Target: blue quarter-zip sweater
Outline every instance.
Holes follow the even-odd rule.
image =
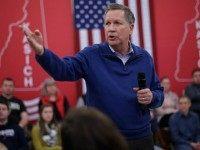
[[[161,105],[164,98],[163,94],[163,90],[157,77],[154,68],[152,57],[144,50],[132,44],[133,52],[128,60],[124,65],[122,61],[110,50],[108,43],[104,43],[102,44],[98,44],[91,47],[87,47],[83,50],[78,53],[73,57],[65,57],[62,59],[57,56],[47,49],[46,48],[44,54],[40,56],[35,56],[40,65],[56,80],[65,81],[63,80],[72,81],[77,80],[81,78],[85,78],[87,89],[86,98],[86,102],[87,106],[96,107],[110,117],[116,124],[123,135],[128,139],[136,139],[151,135],[150,124],[150,118],[149,109],[144,110],[139,106],[135,91],[133,91],[133,87],[138,87],[137,80],[137,76],[138,72],[144,72],[146,76],[147,87],[151,90],[153,94],[153,98],[152,102],[148,106],[148,108],[155,108]]]

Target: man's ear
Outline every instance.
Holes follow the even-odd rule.
[[[130,31],[129,35],[132,35],[134,27],[134,26],[133,22],[131,25],[130,23]]]

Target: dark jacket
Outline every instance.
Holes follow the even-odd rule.
[[[28,144],[26,139],[25,136],[23,129],[19,126],[15,124],[9,123],[8,123],[4,125],[0,125],[0,142],[2,142],[8,149],[9,150],[28,150]]]

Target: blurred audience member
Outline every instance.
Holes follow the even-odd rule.
[[[191,110],[198,114],[198,115],[200,119],[200,68],[196,68],[198,69],[194,69],[192,73],[192,83],[186,87],[185,91],[185,95],[189,97],[191,101],[192,107],[191,105]]]
[[[175,148],[177,150],[199,150],[200,148],[200,128],[199,119],[197,115],[189,110],[191,103],[189,98],[184,96],[179,99],[179,111],[172,115],[170,118],[169,122],[172,140],[174,142]]]
[[[61,131],[62,146],[63,150],[126,150],[128,149],[127,144],[122,136],[110,119],[108,118],[102,113],[93,108],[89,108],[83,107],[81,108],[73,109],[69,111],[64,121],[62,126]]]
[[[43,83],[42,89],[41,92],[42,96],[40,102],[40,107],[43,104],[51,104],[53,105],[55,117],[56,121],[62,121],[64,117],[66,112],[68,111],[69,105],[67,98],[59,92],[59,88],[58,90],[56,83],[53,79],[46,79]]]
[[[28,143],[27,143],[23,129],[18,125],[13,123],[14,122],[9,122],[8,117],[10,113],[9,107],[9,103],[8,102],[5,98],[1,97],[0,98],[0,142],[4,144],[7,148],[9,150],[28,150]]]
[[[164,101],[161,107],[160,107],[156,109],[157,113],[158,121],[160,121],[160,119],[164,116],[166,116],[167,119],[166,119],[166,123],[164,123],[167,127],[168,121],[169,117],[167,117],[168,116],[172,115],[171,114],[176,112],[178,110],[177,106],[178,102],[178,98],[177,94],[172,91],[171,90],[171,85],[170,81],[168,77],[164,77],[163,79],[162,77],[161,84],[164,88]]]
[[[23,129],[28,123],[28,115],[26,111],[25,107],[22,101],[14,96],[14,82],[12,78],[6,77],[8,78],[4,78],[2,82],[2,95],[0,97],[6,99],[9,103],[10,108],[11,112],[9,116],[9,121],[15,124],[17,124],[21,126]]]
[[[178,111],[178,97],[176,93],[175,93],[171,90],[171,86],[170,79],[167,77],[163,77],[161,81],[161,84],[164,88],[164,101],[162,106],[156,109],[157,118],[158,120],[159,129],[157,133],[157,134],[159,138],[159,142],[162,148],[166,149],[166,150],[170,149],[170,145],[171,141],[169,127],[169,119],[172,114]]]
[[[33,146],[35,149],[36,150],[61,150],[61,146],[60,135],[59,126],[56,122],[54,117],[53,106],[49,104],[45,104],[40,107],[40,119],[37,125],[34,126],[32,130],[32,138]]]

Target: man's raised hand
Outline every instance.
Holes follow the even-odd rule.
[[[34,33],[29,29],[27,24],[24,24],[20,25],[20,26],[26,36],[28,41],[30,45],[37,55],[42,55],[44,53],[43,38],[41,32],[39,30],[35,30]]]

